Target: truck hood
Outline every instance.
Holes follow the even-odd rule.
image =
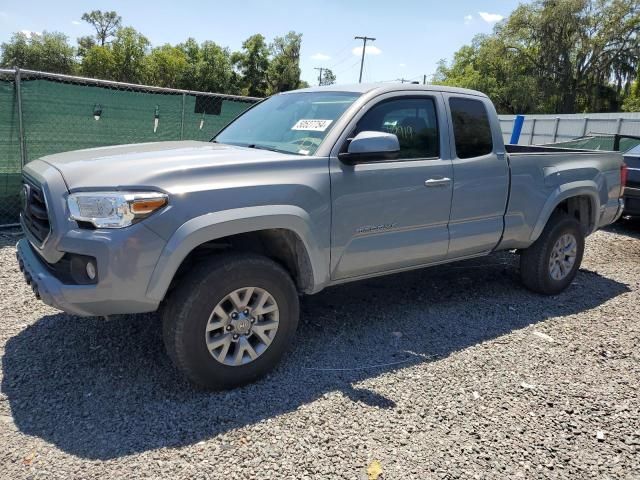
[[[119,189],[138,187],[156,187],[173,193],[187,190],[193,185],[214,173],[231,172],[237,173],[255,170],[258,165],[265,167],[270,163],[298,159],[302,156],[208,142],[190,141],[169,141],[94,148],[45,156],[40,159],[59,170],[70,190],[102,188]]]

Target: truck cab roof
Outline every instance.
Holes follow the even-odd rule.
[[[434,92],[456,93],[484,97],[488,97],[484,93],[474,90],[448,86],[434,85],[426,85],[406,83],[365,83],[361,84],[334,85],[326,86],[318,86],[284,92],[282,94],[288,94],[304,92],[339,92],[372,93],[380,94],[398,91]]]

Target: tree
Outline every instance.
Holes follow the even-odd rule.
[[[269,68],[269,50],[264,35],[257,34],[250,37],[242,43],[242,52],[234,52],[231,57],[232,63],[235,65],[242,76],[241,84],[243,93],[250,96],[262,97],[266,95],[269,87],[267,80],[267,72]]]
[[[145,78],[145,56],[147,55],[150,45],[149,40],[144,36],[131,27],[127,27],[118,29],[110,46],[113,56],[115,80],[119,81],[135,83],[141,83]]]
[[[90,24],[95,28],[96,32],[95,36],[100,46],[104,46],[111,37],[113,37],[120,28],[122,19],[115,11],[108,11],[94,10],[82,15],[82,20]]]
[[[630,90],[629,94],[626,98],[623,104],[623,110],[629,112],[640,112],[640,81],[636,80]]]
[[[5,67],[18,67],[28,69],[47,71],[55,73],[70,74],[74,73],[76,65],[74,48],[68,42],[68,37],[62,33],[45,31],[40,34],[32,33],[28,35],[22,32],[14,33],[9,42],[2,43],[0,47],[1,53],[0,64]]]
[[[520,5],[507,20],[496,26],[492,35],[476,38],[471,46],[465,46],[457,52],[451,65],[441,64],[435,77],[443,83],[478,88],[493,96],[498,96],[497,104],[500,111],[518,112],[563,113],[617,110],[623,97],[627,95],[636,76],[640,55],[640,2],[636,0],[537,0],[531,3]]]
[[[146,76],[145,83],[158,86],[174,88],[178,88],[182,86],[183,75],[188,63],[187,57],[184,51],[178,47],[166,44],[160,47],[153,48],[151,52],[145,59],[146,65]]]
[[[197,77],[198,63],[200,59],[200,46],[196,40],[190,37],[183,43],[177,45],[176,47],[182,51],[185,56],[187,63],[182,73],[181,84],[181,88],[193,90],[197,89],[198,80]]]
[[[270,47],[272,58],[267,73],[270,94],[291,90],[299,88],[301,82],[300,77],[301,72],[299,64],[301,41],[302,35],[292,31],[283,37],[275,37]]]
[[[325,68],[326,69],[322,69],[322,74],[319,83],[322,86],[335,84],[336,80],[336,76],[335,75],[332,71],[331,69]]]

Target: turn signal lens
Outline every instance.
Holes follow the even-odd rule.
[[[161,197],[159,198],[138,200],[134,200],[131,204],[131,210],[134,214],[141,215],[147,215],[163,207],[167,202],[167,197]]]

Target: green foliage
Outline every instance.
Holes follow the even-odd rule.
[[[148,39],[131,27],[120,28],[116,33],[115,37],[111,43],[111,49],[114,61],[115,69],[115,80],[119,81],[135,83],[142,83],[145,78],[145,58],[150,48],[150,43]]]
[[[116,74],[116,65],[112,50],[107,46],[102,46],[94,45],[87,50],[82,59],[80,66],[80,71],[83,76],[94,78],[107,79],[111,80],[115,78]]]
[[[4,67],[18,67],[28,69],[50,71],[67,74],[75,73],[75,51],[68,43],[68,37],[62,33],[45,31],[41,34],[34,33],[27,35],[21,32],[14,33],[10,41],[0,46],[2,53],[0,60],[0,65]]]
[[[623,97],[628,94],[632,82],[636,78],[640,55],[640,3],[636,0],[537,0],[531,3],[520,5],[507,20],[497,25],[492,35],[476,37],[471,45],[462,47],[455,55],[451,65],[441,62],[435,78],[440,83],[478,89],[493,97],[499,111],[511,113],[570,113],[584,111],[603,111],[618,110]]]
[[[84,57],[87,53],[93,46],[97,45],[95,38],[92,36],[85,36],[77,38],[77,42],[78,45],[77,50],[77,55],[80,57]]]
[[[145,68],[146,74],[144,83],[160,86],[175,88],[183,87],[183,75],[188,65],[188,57],[181,48],[167,44],[159,47],[153,48],[150,54],[145,58],[146,66]]]
[[[201,44],[199,50],[198,59],[195,65],[196,83],[192,88],[196,90],[224,93],[238,93],[238,80],[237,75],[233,69],[231,59],[231,54],[228,48],[223,48],[212,41],[206,41]]]
[[[640,81],[636,80],[633,85],[629,94],[625,100],[622,108],[624,111],[631,112],[640,112]]]

